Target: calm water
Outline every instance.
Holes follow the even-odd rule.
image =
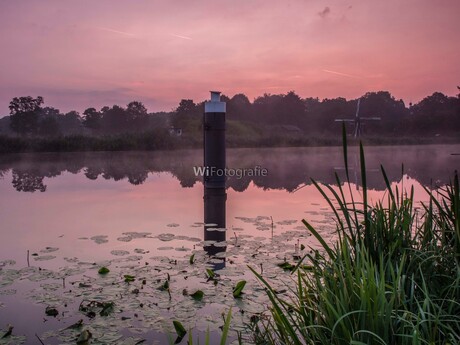
[[[49,344],[73,343],[81,330],[64,330],[81,318],[99,343],[135,344],[140,339],[147,339],[147,343],[166,343],[168,331],[173,334],[172,319],[182,320],[187,329],[194,326],[197,336],[209,328],[212,332],[222,325],[221,313],[233,308],[235,330],[243,330],[249,316],[263,311],[264,293],[247,269],[246,264],[262,269],[267,278],[274,279],[286,274],[275,265],[302,252],[300,246],[319,248],[300,223],[302,217],[312,221],[327,239],[333,240],[334,223],[330,211],[311,182],[310,177],[324,184],[335,184],[335,173],[344,179],[342,148],[281,148],[277,149],[234,149],[227,152],[227,165],[232,168],[253,168],[258,165],[268,170],[267,177],[229,178],[227,185],[226,220],[226,242],[218,243],[212,256],[206,249],[214,244],[204,242],[203,207],[203,186],[200,178],[194,175],[193,167],[202,165],[202,151],[106,153],[29,154],[0,156],[0,328],[4,330],[8,323],[14,326],[14,335],[27,337],[26,343],[37,343],[36,333]],[[439,146],[371,147],[366,149],[366,166],[371,198],[377,200],[383,196],[384,183],[379,168],[383,164],[392,183],[405,187],[414,186],[417,201],[428,200],[422,186],[433,188],[446,183],[460,164],[460,145]],[[114,311],[108,316],[89,317],[78,306],[94,300],[115,302]],[[360,196],[359,157],[353,147],[350,151],[350,174],[354,195]],[[243,299],[234,299],[231,293],[233,286],[241,279],[248,280]],[[216,284],[206,278],[206,268],[220,269],[220,277]],[[196,301],[183,293],[185,288],[189,294],[199,289],[205,293],[203,301]],[[60,315],[53,317],[44,314],[47,306],[57,307]],[[171,295],[157,289],[169,278]],[[111,270],[107,276],[98,275],[97,270],[104,265]],[[134,276],[136,280],[130,284],[123,281],[126,274]],[[190,257],[193,253],[196,261],[191,266]],[[16,338],[12,343],[20,343],[22,338]]]

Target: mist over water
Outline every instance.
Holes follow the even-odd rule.
[[[247,291],[256,295],[243,309],[256,310],[262,298],[247,274],[246,264],[273,263],[273,274],[268,266],[264,266],[264,273],[278,275],[276,263],[297,253],[301,244],[308,248],[319,249],[318,243],[310,237],[300,221],[304,218],[313,224],[327,241],[333,241],[335,227],[331,211],[311,182],[310,177],[323,184],[330,184],[337,190],[335,174],[345,181],[342,147],[319,148],[231,149],[226,152],[228,169],[249,169],[259,166],[267,170],[267,176],[229,177],[227,181],[226,212],[226,241],[208,258],[210,243],[203,234],[203,184],[192,168],[202,165],[202,150],[192,150],[169,152],[116,152],[4,155],[0,164],[0,211],[2,240],[0,244],[0,301],[3,305],[0,324],[14,323],[19,335],[27,333],[28,339],[51,329],[62,329],[80,318],[69,298],[66,317],[51,319],[49,323],[33,322],[43,318],[44,302],[34,303],[46,291],[63,291],[61,276],[68,277],[66,282],[81,282],[107,289],[95,270],[101,264],[122,275],[128,267],[139,275],[146,268],[169,269],[176,292],[191,286],[202,286],[204,268],[199,263],[221,269],[229,287],[218,287],[231,289],[238,276],[248,279]],[[417,205],[429,199],[423,187],[430,189],[445,185],[460,166],[460,156],[451,154],[460,152],[460,145],[436,145],[436,146],[370,147],[365,148],[367,179],[371,203],[384,197],[384,183],[379,165],[384,166],[391,183],[401,188],[414,188]],[[187,313],[176,309],[178,296],[162,302],[171,318],[188,315],[184,322],[193,322],[200,313],[219,320],[222,297],[203,286],[205,294],[213,306],[199,307],[187,304]],[[353,194],[359,201],[361,190],[359,159],[357,147],[349,147],[349,170]],[[191,253],[196,253],[197,261],[194,272],[189,272],[188,261]],[[45,282],[32,282],[42,272],[50,275]],[[118,306],[128,311],[132,302],[119,302]],[[155,279],[164,279],[165,273],[153,271]],[[146,329],[164,332],[163,328],[146,325]],[[26,323],[21,310],[29,310]],[[142,336],[148,339],[156,338],[148,332]],[[181,278],[183,274],[194,276],[188,280]],[[34,271],[38,266],[44,270],[39,273]],[[156,317],[144,315],[147,321]],[[98,290],[94,287],[89,290],[93,294]],[[152,300],[147,296],[144,304]]]

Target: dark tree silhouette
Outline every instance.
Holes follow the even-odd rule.
[[[250,121],[252,114],[252,105],[246,95],[242,94],[237,94],[227,101],[227,114],[228,118],[232,120],[245,121]]]
[[[290,91],[279,100],[275,107],[277,122],[283,124],[298,125],[302,122],[305,117],[305,105],[301,98],[293,91]]]
[[[115,105],[111,108],[101,110],[102,116],[102,127],[105,132],[111,134],[126,132],[128,127],[128,120],[125,109],[117,105]]]
[[[57,117],[47,116],[42,118],[41,118],[38,125],[38,129],[37,133],[39,136],[48,137],[52,137],[56,136],[60,134],[60,127],[56,118]]]
[[[254,120],[258,122],[263,124],[270,123],[277,123],[278,118],[275,111],[275,108],[283,96],[281,95],[277,95],[265,94],[255,99],[253,103],[254,115]]]
[[[38,128],[38,124],[41,107],[43,103],[43,98],[39,95],[36,99],[30,96],[25,97],[16,97],[11,101],[9,106],[10,112],[10,126],[13,131],[23,136],[28,135],[32,135],[36,133]]]
[[[100,129],[101,127],[102,114],[99,112],[94,108],[87,108],[83,113],[83,125],[88,128],[96,131]]]
[[[360,115],[364,117],[380,117],[382,121],[374,122],[365,122],[364,125],[373,133],[379,132],[388,135],[397,134],[401,133],[402,128],[401,123],[407,113],[407,110],[403,101],[401,100],[397,100],[387,91],[380,91],[378,92],[368,92],[361,98]]]
[[[434,135],[442,133],[458,133],[460,129],[460,109],[459,98],[449,97],[439,92],[435,92],[430,96],[426,97],[420,102],[412,107],[411,109],[413,113],[413,124],[414,130],[418,133],[422,133]]]
[[[74,110],[69,112],[64,115],[61,115],[58,120],[60,127],[61,132],[66,135],[79,134],[83,133],[82,132],[82,119],[80,115],[77,111]]]
[[[172,126],[176,128],[180,128],[186,133],[194,132],[198,131],[201,125],[201,121],[202,111],[200,111],[200,105],[194,104],[193,100],[187,99],[182,99],[179,104],[173,115],[172,120]]]
[[[134,131],[141,131],[145,130],[148,123],[148,115],[147,110],[143,103],[138,101],[133,101],[128,104],[126,110],[127,120],[129,124],[129,128]]]

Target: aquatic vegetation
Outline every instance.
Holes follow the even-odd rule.
[[[244,280],[240,281],[239,281],[233,289],[233,297],[236,298],[240,298],[243,292],[242,292],[246,284],[246,281]]]
[[[72,257],[60,256],[60,251],[55,251],[55,258],[25,268],[12,260],[0,261],[0,296],[23,297],[32,305],[40,306],[40,312],[49,322],[37,322],[44,330],[36,333],[44,343],[74,344],[83,331],[89,331],[92,336],[88,343],[135,344],[143,339],[149,341],[174,330],[172,320],[180,321],[188,332],[183,341],[193,335],[193,343],[206,341],[206,333],[213,339],[222,332],[227,320],[221,317],[232,308],[234,315],[227,331],[227,339],[241,338],[243,343],[249,343],[252,336],[247,329],[251,317],[265,311],[268,300],[266,295],[246,269],[246,264],[263,265],[264,275],[271,278],[289,275],[275,265],[285,258],[290,261],[294,260],[292,239],[293,233],[275,233],[273,239],[244,234],[226,239],[224,247],[218,242],[201,240],[176,234],[161,234],[157,236],[131,234],[131,241],[142,241],[142,246],[150,250],[135,251],[135,255],[112,256],[112,246],[102,247],[93,239],[86,244],[106,252],[106,259],[94,262]],[[225,247],[225,251],[210,256],[204,248],[217,245],[218,250]],[[91,236],[112,243],[120,234]],[[44,309],[49,306],[59,311],[56,316],[47,316]],[[295,230],[296,238],[308,238],[307,230]],[[162,239],[167,239],[175,245],[161,251]],[[183,246],[190,247],[191,252],[176,251]],[[225,262],[220,270],[213,265]],[[135,242],[130,248],[137,247]]]
[[[336,175],[339,190],[313,182],[328,203],[335,216],[337,240],[333,245],[328,244],[323,235],[305,219],[304,224],[321,245],[321,250],[315,250],[304,255],[292,270],[292,284],[287,284],[289,296],[280,295],[272,284],[274,280],[250,267],[253,273],[264,287],[271,302],[269,312],[250,322],[255,342],[262,344],[460,344],[460,190],[457,172],[450,184],[442,188],[435,194],[426,189],[429,199],[423,206],[423,211],[420,215],[414,207],[414,192],[392,188],[382,166],[381,171],[387,187],[386,199],[370,205],[367,193],[364,151],[361,144],[360,149],[362,187],[362,201],[355,200],[349,179],[346,140],[344,135],[344,153],[347,181],[343,187]],[[291,268],[287,262],[281,265]],[[346,197],[347,186],[350,197]]]

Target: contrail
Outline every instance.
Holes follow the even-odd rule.
[[[335,71],[324,69],[321,71],[325,72],[338,75],[352,78],[355,78],[359,79],[360,77],[348,74]]]
[[[132,37],[136,36],[134,34],[121,31],[115,30],[109,28],[101,27],[97,27],[97,29],[110,32],[119,34]]]
[[[172,32],[170,35],[175,37],[188,40],[192,40],[192,39],[191,37],[187,37],[187,36],[172,34]]]

